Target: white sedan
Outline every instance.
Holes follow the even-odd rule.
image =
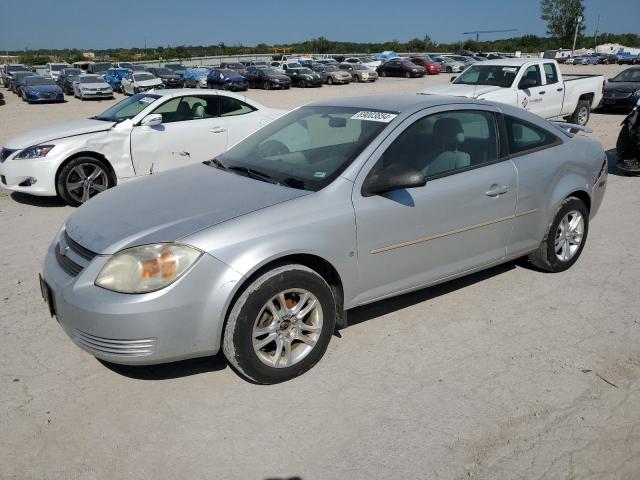
[[[151,73],[147,72],[137,72],[130,72],[121,80],[121,89],[123,94],[128,95],[132,95],[153,89],[161,89],[165,87],[162,80]]]
[[[79,98],[83,100],[92,98],[105,99],[113,98],[113,88],[99,75],[87,74],[78,76],[76,80],[73,83],[73,89],[74,97]]]
[[[41,196],[58,196],[71,205],[80,205],[99,192],[131,179],[211,159],[251,133],[283,114],[284,110],[271,109],[243,96],[221,91],[162,90],[137,94],[121,101],[95,117],[32,131],[10,140],[0,152],[0,185],[6,189]]]

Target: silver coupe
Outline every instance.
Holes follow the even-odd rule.
[[[535,267],[552,272],[565,271],[577,261],[585,244],[590,223],[602,203],[607,181],[607,162],[602,146],[570,125],[558,126],[522,109],[475,99],[415,95],[344,98],[311,103],[284,115],[211,160],[115,187],[92,199],[73,213],[51,244],[43,266],[41,286],[50,311],[77,345],[105,361],[127,364],[150,364],[216,354],[220,349],[237,372],[257,383],[276,383],[298,376],[320,361],[336,328],[344,327],[349,309],[462,276],[525,255]]]

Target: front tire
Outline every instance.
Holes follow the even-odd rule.
[[[56,181],[57,190],[60,197],[68,204],[72,206],[78,206],[84,203],[92,197],[105,190],[114,186],[115,182],[109,170],[103,161],[93,157],[87,156],[75,158],[67,162],[60,170],[57,176]]]
[[[306,266],[295,264],[290,264],[278,267],[259,276],[248,286],[236,301],[229,315],[224,333],[223,352],[230,363],[239,374],[256,383],[271,384],[286,381],[298,376],[312,368],[324,355],[335,326],[336,307],[331,288],[321,276]]]
[[[529,255],[529,259],[532,264],[542,270],[555,273],[567,270],[578,260],[586,242],[589,226],[589,214],[584,202],[575,197],[568,197],[563,201],[547,231],[539,249]]]

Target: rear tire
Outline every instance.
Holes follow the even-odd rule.
[[[386,77],[387,75],[386,71],[385,70],[381,70],[379,75],[382,77]]]
[[[265,81],[263,84],[264,91],[265,90],[270,90],[270,85],[269,81]]]
[[[404,76],[406,77],[404,78],[409,78],[411,77],[411,73],[408,71],[406,71]]]
[[[330,75],[329,77],[328,75],[326,83],[329,85],[333,85],[333,79]]]
[[[587,100],[579,100],[575,110],[571,116],[568,119],[568,122],[583,126],[587,124],[590,117],[590,102]]]
[[[241,376],[259,384],[272,384],[286,381],[298,376],[312,368],[324,355],[335,327],[336,307],[331,288],[319,274],[303,265],[290,264],[278,267],[261,275],[245,288],[230,311],[225,329],[222,349],[227,360]]]
[[[578,260],[586,242],[589,228],[589,214],[585,205],[581,200],[575,197],[568,197],[563,201],[547,231],[539,248],[528,256],[530,262],[535,266],[544,271],[555,273],[567,270]],[[576,222],[575,228],[571,230],[571,222]]]

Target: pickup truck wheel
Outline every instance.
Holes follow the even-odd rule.
[[[539,248],[528,256],[531,263],[542,270],[555,273],[564,271],[571,267],[578,259],[584,247],[587,237],[589,225],[589,214],[585,205],[579,198],[569,197],[563,201],[547,231]]]
[[[240,375],[254,382],[262,384],[273,384],[289,380],[311,369],[324,355],[335,327],[336,307],[332,291],[323,278],[314,271],[303,265],[290,264],[278,267],[259,276],[242,293],[233,306],[228,318],[224,334],[223,351],[228,361]]]
[[[78,206],[84,203],[92,197],[105,190],[113,186],[115,182],[111,175],[109,170],[103,161],[90,156],[84,156],[75,158],[67,162],[60,170],[57,176],[56,181],[57,190],[61,198],[68,204],[72,206]]]
[[[569,118],[569,122],[583,126],[587,124],[590,116],[590,102],[587,100],[580,100],[578,103],[574,112]]]

